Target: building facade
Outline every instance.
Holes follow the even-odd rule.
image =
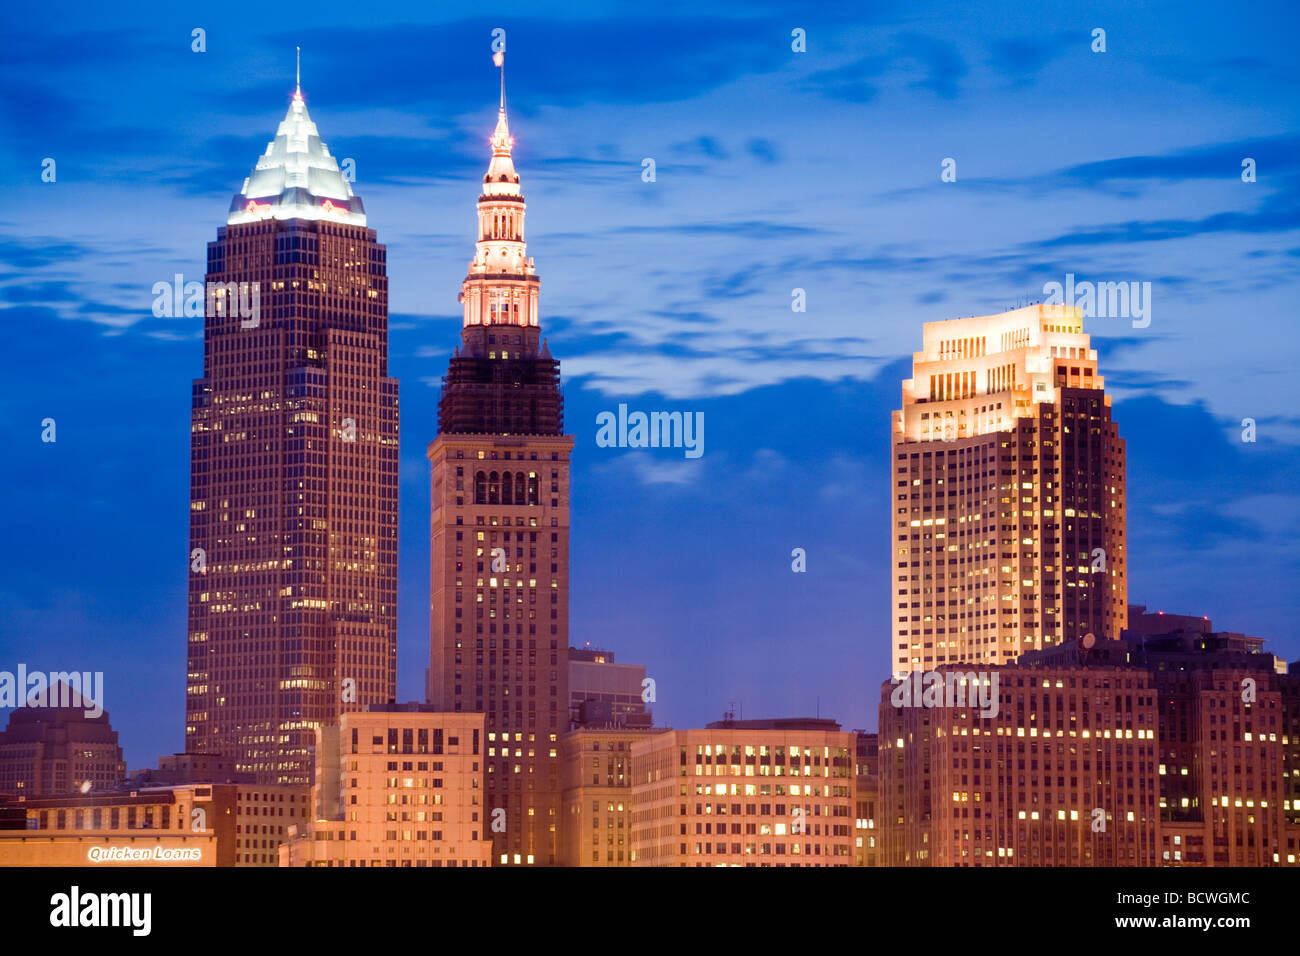
[[[858,866],[879,866],[882,858],[882,844],[880,824],[879,781],[879,734],[854,730],[855,742],[854,781],[855,818],[854,863]]]
[[[1281,721],[1283,801],[1283,846],[1279,849],[1278,862],[1288,865],[1300,865],[1300,661],[1292,661],[1288,668],[1288,673],[1275,679],[1281,694]]]
[[[167,863],[173,865],[262,867],[278,865],[280,844],[287,838],[290,827],[306,823],[309,809],[307,789],[297,786],[223,783],[192,783],[173,786],[157,786],[55,798],[12,801],[9,805],[25,812],[26,830],[21,840],[14,831],[0,832],[0,865],[79,866],[102,862],[87,857],[93,847],[102,852],[119,848],[138,853],[152,847],[201,849],[191,859],[139,859],[140,866]]]
[[[1159,824],[1156,691],[1146,671],[1121,668],[1034,670],[1012,666],[996,668],[997,713],[986,715],[972,706],[896,706],[893,681],[882,685],[880,787],[889,812],[884,829],[885,855],[890,865],[961,866],[1156,866]]]
[[[594,726],[650,726],[652,718],[644,699],[646,666],[615,662],[614,652],[599,649],[570,647],[568,651],[569,723],[571,727]]]
[[[203,376],[193,382],[192,405],[186,750],[224,755],[262,782],[310,785],[315,728],[337,722],[340,713],[394,697],[396,673],[398,383],[388,375],[386,254],[341,169],[320,138],[299,89],[268,148],[234,200],[226,224],[208,247]]]
[[[217,866],[217,839],[210,834],[169,833],[165,834],[135,833],[130,834],[52,833],[0,830],[0,867],[137,867],[148,866],[171,867],[198,867]],[[92,853],[105,854],[97,859],[92,858]]]
[[[569,466],[573,438],[564,434],[559,368],[541,336],[538,308],[539,280],[524,239],[525,203],[513,159],[503,91],[488,169],[478,201],[476,252],[459,294],[464,313],[461,340],[443,381],[437,436],[428,448],[432,482],[430,664],[427,700],[441,711],[486,713],[486,794],[488,811],[504,810],[505,830],[492,832],[497,865],[557,865],[559,860],[558,828],[561,796],[559,738],[568,728]]]
[[[1125,447],[1110,413],[1110,402],[1077,307],[1037,305],[996,315],[925,323],[922,350],[914,353],[912,377],[902,383],[902,408],[892,414],[891,606],[892,614],[891,670],[897,677],[954,663],[1008,664],[1026,650],[1058,644],[1091,633],[1100,638],[1117,638],[1126,621]]]
[[[231,759],[219,754],[178,753],[160,756],[157,768],[144,769],[133,773],[130,778],[130,789],[139,789],[154,786],[169,786],[192,783],[255,783],[254,775],[247,773],[236,773]]]
[[[665,731],[635,742],[632,754],[632,854],[636,866],[854,866],[854,736],[827,719],[720,721],[704,729]]]
[[[1263,651],[1261,638],[1209,630],[1209,619],[1168,615],[1168,634],[1149,619],[1117,640],[1076,641],[1026,653],[1014,664],[966,674],[970,679],[995,683],[995,713],[949,700],[919,707],[890,682],[882,686],[879,765],[885,863],[904,866],[1293,866],[1300,862],[1300,827],[1296,826],[1297,754],[1300,749],[1300,684],[1283,661]],[[962,675],[962,669],[947,665],[937,673]],[[1144,618],[1144,609],[1133,606],[1131,619]]]
[[[564,788],[560,828],[562,865],[580,867],[624,867],[633,865],[631,840],[632,818],[632,778],[631,757],[634,744],[664,730],[623,726],[577,729],[561,738]]]
[[[126,767],[116,731],[111,726],[107,712],[87,717],[83,700],[74,700],[69,707],[44,707],[24,706],[12,710],[6,729],[0,733],[0,794],[34,797],[54,797],[79,793],[85,785],[96,792],[119,787],[126,777]]]
[[[1157,693],[1160,866],[1254,866],[1297,865],[1300,833],[1295,826],[1296,753],[1300,740],[1298,686],[1286,663],[1263,649],[1263,639],[1232,632],[1212,632],[1209,618],[1152,614],[1136,604],[1130,607],[1130,618],[1139,626],[1125,631],[1122,640],[1096,643],[1090,648],[1068,645],[1027,654],[1021,661],[1027,667],[1054,667],[1066,664],[1083,668],[1121,666],[1146,675]]]
[[[296,827],[281,850],[281,865],[341,867],[479,867],[492,865],[492,843],[487,829],[492,825],[483,803],[484,714],[475,713],[446,714],[421,704],[376,705],[362,713],[345,713],[338,726],[319,728],[317,782],[313,790],[313,819]]]

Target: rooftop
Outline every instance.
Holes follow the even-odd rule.
[[[347,179],[319,136],[317,128],[308,114],[302,94],[299,90],[294,94],[287,113],[254,169],[232,201],[227,223],[231,225],[268,219],[293,219],[326,220],[363,226],[367,223],[361,198],[354,195]]]

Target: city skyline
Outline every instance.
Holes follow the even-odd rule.
[[[655,713],[666,723],[690,728],[717,717],[730,701],[739,701],[750,714],[812,713],[817,708],[851,726],[874,726],[874,686],[888,666],[883,648],[888,626],[887,566],[876,554],[889,532],[881,520],[888,472],[887,450],[881,448],[908,354],[915,346],[920,315],[931,321],[988,310],[990,297],[1002,304],[1069,275],[1125,279],[1146,274],[1138,267],[1114,272],[1113,258],[1061,257],[1051,236],[1042,240],[1037,268],[996,273],[992,282],[969,273],[927,284],[915,277],[931,272],[913,252],[856,264],[868,272],[898,270],[916,301],[892,315],[886,298],[864,311],[877,318],[870,355],[858,341],[847,347],[834,334],[816,346],[826,363],[820,370],[806,355],[791,364],[795,380],[787,380],[766,361],[752,360],[753,371],[741,374],[734,362],[708,366],[695,354],[719,319],[707,310],[686,308],[669,290],[645,297],[682,317],[672,327],[678,341],[646,342],[644,336],[663,333],[662,323],[624,321],[610,287],[594,286],[601,293],[576,293],[581,283],[611,270],[627,281],[677,268],[669,257],[658,264],[652,253],[654,229],[666,230],[686,243],[718,244],[729,233],[739,241],[713,266],[723,266],[702,281],[704,299],[762,301],[763,322],[804,323],[816,329],[844,309],[845,286],[805,278],[818,270],[812,263],[736,267],[736,256],[764,244],[833,242],[843,263],[856,261],[847,251],[853,232],[838,231],[838,236],[819,235],[818,214],[774,215],[767,222],[741,216],[764,203],[739,204],[729,212],[732,223],[683,219],[681,198],[668,199],[667,211],[678,215],[676,226],[645,220],[656,199],[631,199],[612,209],[637,219],[626,227],[645,244],[641,263],[620,260],[612,270],[582,263],[628,247],[569,235],[551,225],[533,237],[547,248],[547,274],[554,277],[546,302],[559,304],[551,345],[565,357],[568,431],[576,436],[574,498],[584,517],[575,527],[572,643],[590,642],[613,649],[622,660],[646,663],[660,690]],[[65,497],[56,508],[39,506],[7,516],[9,533],[29,544],[28,561],[11,560],[9,579],[15,601],[0,638],[7,659],[38,666],[72,658],[68,666],[108,670],[107,699],[132,767],[149,766],[158,754],[182,749],[174,731],[158,731],[154,715],[173,713],[178,706],[175,640],[184,630],[184,577],[188,560],[179,523],[176,451],[186,440],[174,412],[184,393],[174,370],[195,367],[196,343],[191,322],[153,319],[147,312],[148,288],[179,270],[197,279],[203,270],[192,250],[173,259],[145,247],[146,276],[133,285],[128,303],[116,312],[93,305],[78,312],[75,286],[105,257],[93,253],[64,262],[14,241],[12,234],[7,248],[11,267],[22,283],[48,272],[36,290],[7,285],[11,318],[5,370],[12,382],[30,381],[8,399],[11,426],[21,438],[21,423],[30,419],[34,436],[46,414],[59,421],[59,441],[48,448],[27,440],[16,442],[12,488],[29,482]],[[1296,463],[1283,420],[1282,391],[1268,392],[1259,382],[1287,365],[1291,340],[1279,335],[1279,347],[1244,364],[1237,376],[1254,380],[1234,406],[1211,367],[1180,363],[1176,371],[1187,383],[1171,382],[1163,358],[1179,345],[1180,334],[1162,318],[1163,299],[1157,297],[1154,323],[1145,331],[1113,319],[1099,319],[1092,328],[1108,379],[1121,381],[1115,412],[1130,446],[1130,465],[1141,486],[1130,494],[1136,513],[1130,520],[1130,600],[1187,613],[1207,614],[1222,626],[1266,636],[1271,649],[1293,660],[1299,655],[1292,630],[1295,596],[1283,589],[1264,598],[1247,587],[1270,567],[1291,568],[1295,559],[1278,541],[1294,515],[1284,476]],[[442,281],[460,267],[468,217],[465,186],[475,178],[466,164],[446,164],[430,183],[398,184],[397,163],[368,211],[391,249],[401,245],[408,308],[414,305],[409,289],[425,289],[437,303],[438,322],[411,311],[400,312],[393,374],[406,384],[407,394],[436,380],[451,348],[452,309],[447,303],[458,278]],[[587,216],[615,228],[621,223],[574,189],[575,181],[608,182],[618,168],[629,188],[648,190],[673,183],[672,167],[691,168],[696,182],[726,181],[726,170],[743,166],[753,191],[753,169],[779,164],[797,150],[802,136],[767,137],[767,145],[754,145],[734,133],[707,133],[660,161],[656,183],[643,183],[641,157],[626,151],[611,159],[564,166],[554,140],[536,163],[539,173],[532,201],[541,204],[543,222],[565,222],[558,206],[570,200]],[[435,387],[409,400],[402,442],[401,551],[398,700],[420,699],[428,620],[423,610],[428,578],[427,550],[428,476],[421,449],[433,436]],[[188,187],[148,179],[154,194],[180,218],[202,226],[208,240],[221,206],[211,206],[211,193],[225,191],[247,170],[243,165],[266,142],[266,123],[282,106],[286,88],[284,63],[261,70],[254,118],[243,123],[243,137],[262,140],[251,152],[244,141],[228,151],[233,158]],[[703,411],[710,425],[708,450],[699,464],[659,451],[608,452],[595,443],[595,416],[623,403],[634,408]],[[1145,152],[1100,151],[1115,161],[1130,159],[1128,167],[1086,169],[1058,162],[1053,168],[1065,182],[1093,177],[1070,188],[1105,191],[1163,179],[1154,161],[1145,169],[1134,157],[1162,155],[1170,160],[1170,177],[1199,181],[1211,178],[1208,168],[1228,156],[1231,150],[1200,152],[1194,142],[1170,140],[1161,154],[1152,140]],[[838,110],[926,96],[941,104],[967,80],[936,54],[932,73],[918,91],[841,89],[839,97],[822,92]],[[103,426],[45,395],[67,375],[46,356],[51,350],[78,358],[105,389],[95,408],[108,420]],[[490,28],[476,29],[476,65],[463,71],[476,80],[464,97],[465,123],[470,130],[456,140],[482,150],[483,121],[493,95],[485,56]],[[367,184],[367,155],[364,148],[348,149],[333,128],[348,129],[347,111],[365,107],[355,96],[338,96],[330,103],[328,72],[311,102],[339,154],[357,160],[360,184]],[[543,88],[542,70],[528,71],[528,48],[519,34],[511,33],[522,54],[515,75],[526,130],[525,149],[546,147],[550,133],[528,85]],[[404,192],[443,197],[428,206],[448,215],[437,236],[412,241],[412,224],[395,215],[392,240],[378,210],[393,211]],[[31,189],[85,188],[86,178],[79,179],[62,160],[58,182],[18,189],[13,210],[28,212],[54,237],[59,203],[41,212]],[[926,156],[932,170],[910,172],[911,156],[906,159],[905,192],[961,187],[967,173],[961,156],[957,183],[941,184],[940,161],[958,148]],[[1259,238],[1258,263],[1289,254],[1274,241],[1295,227],[1284,221],[1226,228]],[[144,518],[146,532],[133,541],[113,519],[137,489],[150,500]],[[1231,414],[1258,420],[1261,434],[1258,444],[1232,443],[1234,428],[1228,409],[1245,407]],[[1196,315],[1202,307],[1181,299],[1178,282],[1156,285],[1172,314]],[[1258,508],[1282,508],[1267,537],[1253,552],[1241,547],[1261,527]],[[78,494],[63,472],[114,477],[93,495]],[[781,501],[781,490],[810,485],[820,491],[811,501]],[[1256,500],[1220,504],[1223,488],[1248,488]],[[809,567],[805,576],[790,573],[790,551],[805,548]],[[770,33],[771,55],[789,57],[787,31]],[[1252,203],[1218,192],[1203,198],[1233,210]],[[44,452],[65,452],[84,467],[59,465],[35,457]],[[808,291],[808,312],[790,311],[790,288]],[[835,427],[813,433],[805,423],[817,410]],[[31,371],[13,359],[39,342]],[[64,558],[49,547],[70,541],[83,542]],[[613,540],[607,530],[630,518],[628,533]],[[1261,265],[1254,282],[1284,281]],[[780,283],[756,287],[760,270],[779,277]],[[115,681],[110,661],[125,662],[128,675]],[[646,154],[673,144],[673,137],[659,135]],[[112,185],[103,188],[105,206],[112,209],[118,201]],[[1187,230],[1220,235],[1223,230],[1204,222]],[[771,505],[758,528],[753,501]],[[1012,187],[985,182],[985,199]],[[745,346],[722,347],[713,339],[711,351],[745,353]],[[1230,185],[1238,174],[1236,158],[1223,176]],[[1248,141],[1269,148],[1280,144],[1258,135]],[[744,69],[728,75],[731,85],[743,85]],[[670,86],[664,93],[689,100],[690,94]],[[1256,315],[1269,327],[1282,313]],[[185,196],[185,189],[201,189],[203,202]],[[731,480],[731,495],[710,494]],[[94,529],[79,538],[65,526]],[[829,531],[819,527],[834,515],[839,524]],[[313,53],[307,44],[308,91]],[[160,556],[176,551],[174,568]],[[752,52],[758,41],[747,34],[743,39]],[[1137,357],[1151,358],[1154,367],[1143,368]],[[825,667],[833,653],[843,666]],[[1275,188],[1261,175],[1260,190]],[[1034,86],[1032,70],[1020,80]],[[111,221],[129,231],[130,225],[120,218]],[[430,263],[425,275],[413,262]],[[861,66],[857,75],[870,77],[869,67]],[[1197,355],[1209,353],[1200,338]],[[39,373],[47,385],[27,379]],[[656,360],[637,363],[638,355]]]

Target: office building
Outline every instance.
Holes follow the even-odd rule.
[[[323,144],[298,89],[272,141],[233,201],[227,220],[208,247],[203,372],[192,388],[186,751],[224,755],[261,783],[311,785],[316,728],[336,724],[341,713],[394,698],[396,675],[398,383],[388,376],[388,300],[386,254],[338,163]]]
[[[1111,402],[1077,308],[1039,304],[995,315],[925,323],[922,350],[914,353],[912,377],[902,383],[902,408],[893,413],[892,438],[890,588],[892,615],[891,671],[898,676],[956,663],[1000,665],[1014,661],[1022,652],[1092,635],[1115,639],[1125,625],[1126,587],[1125,447],[1110,411]]]

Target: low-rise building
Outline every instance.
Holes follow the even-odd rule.
[[[631,849],[632,795],[632,748],[636,742],[666,731],[655,728],[624,727],[581,728],[561,737],[562,778],[564,785],[560,834],[561,865],[584,867],[624,867],[633,865]]]
[[[702,729],[666,731],[635,742],[632,751],[632,863],[639,866],[852,866],[854,862],[854,736],[832,720],[790,719],[715,722]]]
[[[61,797],[9,799],[7,806],[24,811],[25,831],[0,831],[0,843],[8,842],[9,850],[0,852],[0,865],[85,865],[96,862],[88,857],[91,847],[147,847],[154,838],[165,838],[157,845],[197,845],[204,848],[202,858],[190,861],[195,865],[228,866],[277,866],[279,847],[291,828],[308,820],[307,789],[286,785],[191,783]],[[85,851],[77,864],[58,863],[73,851],[68,847],[80,847]],[[128,852],[121,862],[129,862],[133,854]]]
[[[485,722],[484,713],[445,713],[423,704],[386,704],[342,715],[339,725],[317,730],[316,781],[312,796],[313,818],[290,831],[289,840],[279,851],[282,866],[482,867],[492,865],[491,827],[525,826],[527,821],[509,821],[503,808],[495,819],[486,819],[483,797]]]

